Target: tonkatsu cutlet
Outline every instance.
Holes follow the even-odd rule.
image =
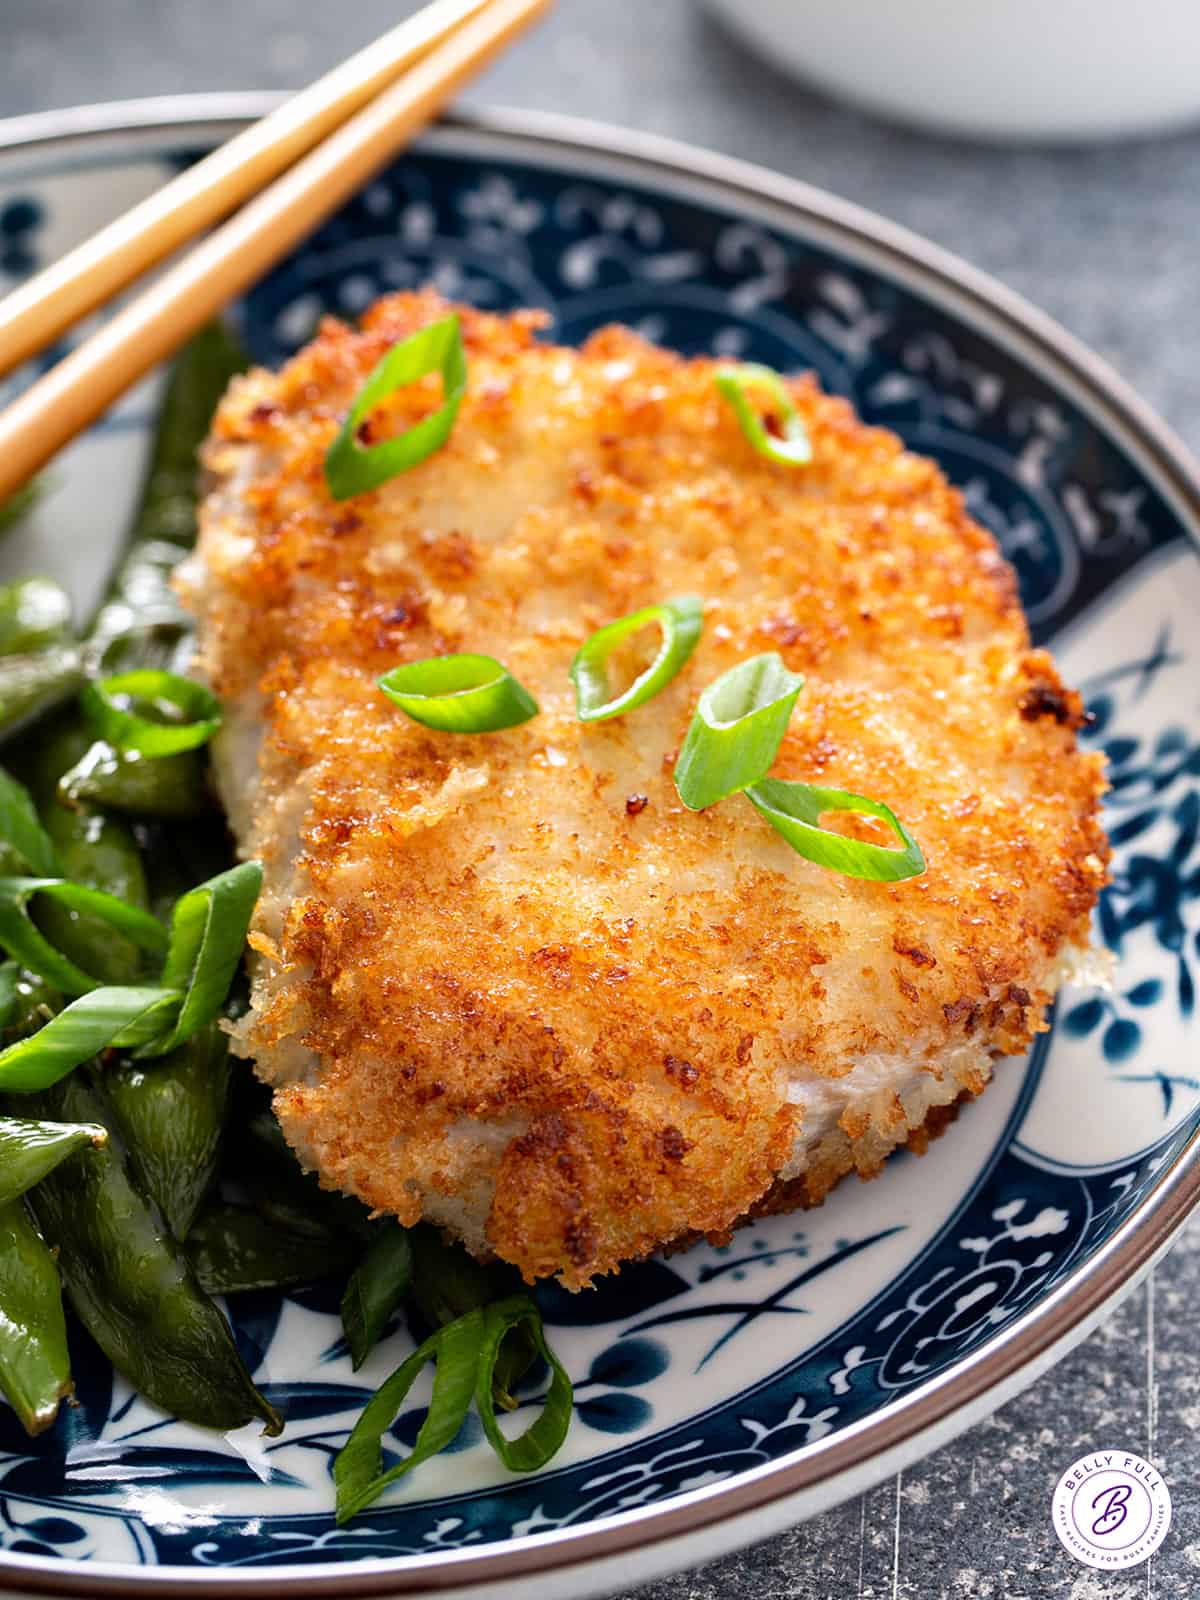
[[[1108,853],[1098,817],[1101,764],[1076,746],[1082,703],[1029,641],[1011,570],[937,468],[803,378],[787,385],[814,448],[809,465],[791,469],[755,453],[714,381],[715,361],[682,359],[614,326],[573,350],[538,341],[540,313],[493,316],[458,307],[468,364],[467,394],[445,447],[376,489],[335,502],[322,475],[325,456],[368,373],[391,346],[454,309],[427,292],[381,300],[357,330],[332,320],[279,374],[258,370],[234,382],[220,410],[204,457],[211,484],[187,589],[200,621],[200,666],[227,706],[216,752],[220,787],[242,850],[266,863],[253,940],[253,1002],[236,1042],[270,1085],[286,1138],[321,1179],[410,1224],[423,1217],[535,1278],[554,1274],[572,1288],[684,1236],[722,1234],[748,1212],[819,1201],[852,1168],[867,1176],[989,1081],[994,1059],[1028,1047],[1058,986],[1084,952]],[[742,798],[693,812],[680,803],[672,771],[701,690],[737,662],[770,650],[807,679],[771,773],[872,797],[891,806],[921,844],[928,869],[904,883],[863,882],[802,859]],[[579,645],[604,622],[683,593],[704,600],[704,630],[693,658],[662,693],[623,718],[581,723],[567,671]],[[541,715],[503,731],[465,735],[421,727],[382,695],[375,680],[397,664],[458,651],[494,655],[540,703]],[[368,442],[400,434],[441,400],[431,378],[395,391],[359,430]],[[889,842],[857,818],[842,830]]]

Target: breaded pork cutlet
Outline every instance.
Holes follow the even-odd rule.
[[[989,1080],[994,1058],[1027,1048],[1059,983],[1089,943],[1089,916],[1106,871],[1099,760],[1076,747],[1082,704],[1029,641],[1011,570],[936,467],[802,378],[788,385],[813,442],[813,463],[794,470],[755,454],[715,384],[712,360],[686,361],[613,327],[574,350],[535,341],[539,315],[461,312],[469,390],[446,447],[379,489],[336,504],[323,482],[322,460],[365,377],[388,348],[449,309],[430,293],[383,300],[356,330],[333,321],[278,374],[257,370],[233,384],[205,453],[211,483],[188,591],[200,620],[201,665],[227,706],[217,757],[221,789],[243,852],[264,859],[267,880],[254,934],[253,1006],[237,1040],[270,1085],[287,1139],[323,1180],[410,1224],[424,1217],[521,1269],[575,1286],[683,1236],[721,1234],[748,1212],[817,1201],[851,1168],[865,1175]],[[773,774],[853,791],[890,804],[924,848],[926,873],[894,885],[848,878],[797,856],[743,799],[689,812],[673,788],[673,764],[702,688],[741,659],[772,649],[807,677]],[[664,692],[626,717],[580,723],[567,670],[581,641],[608,620],[685,592],[704,598],[704,631],[694,657]],[[406,718],[375,685],[394,664],[458,650],[495,655],[540,702],[541,715],[506,732],[434,732]],[[432,380],[399,391],[370,418],[371,438],[402,431],[439,401]]]

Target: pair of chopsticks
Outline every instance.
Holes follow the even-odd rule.
[[[0,413],[0,503],[29,480],[51,456],[342,204],[440,110],[454,94],[549,6],[553,0],[436,0],[175,179],[68,255],[0,300],[0,376],[49,345],[59,335],[211,224],[226,220]]]

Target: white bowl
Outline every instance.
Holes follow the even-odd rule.
[[[775,63],[818,87],[881,116],[938,130],[996,140],[1080,141],[1150,133],[1200,119],[1200,0],[707,0],[711,8],[746,42]]]

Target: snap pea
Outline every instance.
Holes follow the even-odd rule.
[[[48,578],[32,577],[0,587],[0,737],[6,737],[71,698],[84,681],[83,657],[70,633],[70,602],[63,588]]]
[[[37,719],[72,699],[85,680],[82,654],[75,645],[63,644],[49,647],[34,654],[16,654],[0,656],[0,738],[7,738]]]
[[[187,1253],[200,1284],[208,1293],[225,1295],[252,1290],[294,1287],[343,1274],[354,1260],[356,1248],[341,1237],[318,1240],[273,1226],[257,1210],[244,1206],[219,1203],[200,1213],[187,1240]]]
[[[196,453],[207,433],[217,405],[232,378],[247,367],[248,358],[226,326],[218,321],[206,325],[183,349],[171,368],[154,438],[140,509],[132,530],[133,539],[165,539],[187,546],[194,537],[197,468]]]
[[[31,654],[69,639],[71,634],[71,607],[69,597],[59,584],[48,578],[35,576],[0,586],[0,656]]]
[[[412,1250],[408,1231],[394,1222],[388,1221],[375,1226],[374,1235],[365,1254],[349,1280],[341,1304],[343,1328],[351,1351],[354,1369],[361,1367],[384,1332],[389,1319],[404,1301],[411,1287],[413,1271]]]
[[[90,634],[90,654],[96,671],[111,672],[134,666],[180,670],[189,648],[190,623],[170,588],[170,576],[182,553],[195,539],[198,470],[196,454],[209,428],[214,411],[231,378],[244,369],[248,360],[223,324],[213,323],[204,328],[185,348],[172,367],[151,448],[150,460],[138,509],[130,533],[130,548]]]
[[[272,1225],[322,1242],[350,1235],[365,1244],[374,1234],[365,1205],[347,1196],[322,1189],[316,1177],[303,1171],[272,1112],[263,1106],[243,1121],[237,1135],[234,1169],[244,1183],[256,1208]]]
[[[45,479],[35,478],[23,485],[0,503],[0,533],[5,532],[22,520],[45,491]]]
[[[35,1185],[69,1155],[86,1146],[103,1144],[107,1138],[107,1130],[101,1124],[71,1124],[12,1118],[0,1116],[0,1208],[5,1207]]]
[[[107,1146],[83,1151],[43,1180],[28,1196],[46,1239],[58,1249],[63,1284],[74,1310],[113,1365],[150,1401],[184,1420],[226,1431],[261,1417],[269,1434],[281,1432],[282,1420],[255,1387],[236,1350],[228,1324],[198,1284],[184,1256],[134,1184],[122,1143],[96,1088],[77,1073],[31,1099],[31,1110],[46,1118],[105,1123],[111,1135]]]
[[[0,1035],[0,1040],[6,1045],[27,1036],[47,1023],[62,1007],[62,997],[53,987],[38,975],[18,969],[12,977],[12,993],[4,1012]],[[6,962],[0,970],[4,975],[4,985],[8,987],[9,973],[16,964]]]
[[[9,959],[0,964],[0,1038],[15,1019],[18,1008],[18,985],[21,969],[16,961]]]
[[[54,1424],[60,1400],[73,1393],[59,1272],[53,1255],[30,1218],[22,1202],[16,1201],[0,1207],[0,1387],[26,1431],[33,1436]]]
[[[148,909],[148,893],[144,866],[134,833],[124,821],[87,805],[74,810],[59,804],[55,796],[60,777],[84,754],[92,740],[77,718],[64,715],[49,725],[33,750],[21,752],[13,767],[32,792],[44,827],[58,855],[62,874],[74,881],[106,891],[142,909]],[[47,901],[36,908],[35,920],[42,933],[69,959],[108,983],[125,983],[146,971],[143,957],[132,942],[115,934],[98,918],[79,915]]]
[[[87,805],[142,817],[176,820],[200,816],[213,805],[208,785],[206,761],[200,751],[192,750],[152,759],[121,751],[99,739],[60,779],[57,797],[72,810]]]
[[[368,1226],[366,1209],[348,1197],[328,1191],[321,1190],[315,1178],[310,1179],[297,1168],[296,1181],[250,1172],[244,1178],[252,1203],[264,1220],[272,1226],[318,1243],[330,1243],[350,1237],[362,1238],[363,1232]]]
[[[425,1323],[433,1330],[447,1325],[475,1309],[480,1309],[520,1292],[523,1284],[515,1268],[499,1261],[485,1266],[473,1259],[462,1246],[445,1244],[436,1229],[424,1223],[408,1231],[413,1259],[411,1297]],[[537,1344],[523,1324],[510,1330],[497,1356],[493,1376],[494,1399],[507,1410],[516,1407],[511,1392],[538,1358]]]
[[[64,875],[73,881],[104,890],[141,909],[149,908],[144,866],[134,836],[125,822],[90,808],[72,811],[53,803],[42,811],[43,820],[60,859]],[[46,899],[37,905],[34,916],[40,930],[60,952],[105,983],[129,982],[146,972],[147,959],[132,941],[117,933],[98,917],[78,913]]]
[[[68,1124],[0,1118],[0,1390],[6,1395],[26,1430],[33,1435],[54,1422],[60,1399],[72,1392],[58,1268],[19,1199],[75,1151],[104,1142],[108,1134],[100,1124]]]
[[[116,1118],[138,1183],[160,1210],[175,1240],[184,1241],[217,1173],[229,1101],[232,1072],[226,1037],[214,1022],[164,1057],[145,1060],[123,1060],[103,1071],[102,1088]]]
[[[234,860],[224,819],[218,810],[199,817],[185,829],[159,819],[141,818],[134,824],[134,833],[144,858],[153,912],[165,922],[169,922],[176,901],[194,887],[232,866]]]
[[[118,569],[109,592],[94,621],[87,640],[87,656],[92,671],[98,675],[144,667],[179,671],[190,651],[191,620],[181,606],[171,586],[171,576],[182,555],[181,545],[159,539],[134,542]]]

